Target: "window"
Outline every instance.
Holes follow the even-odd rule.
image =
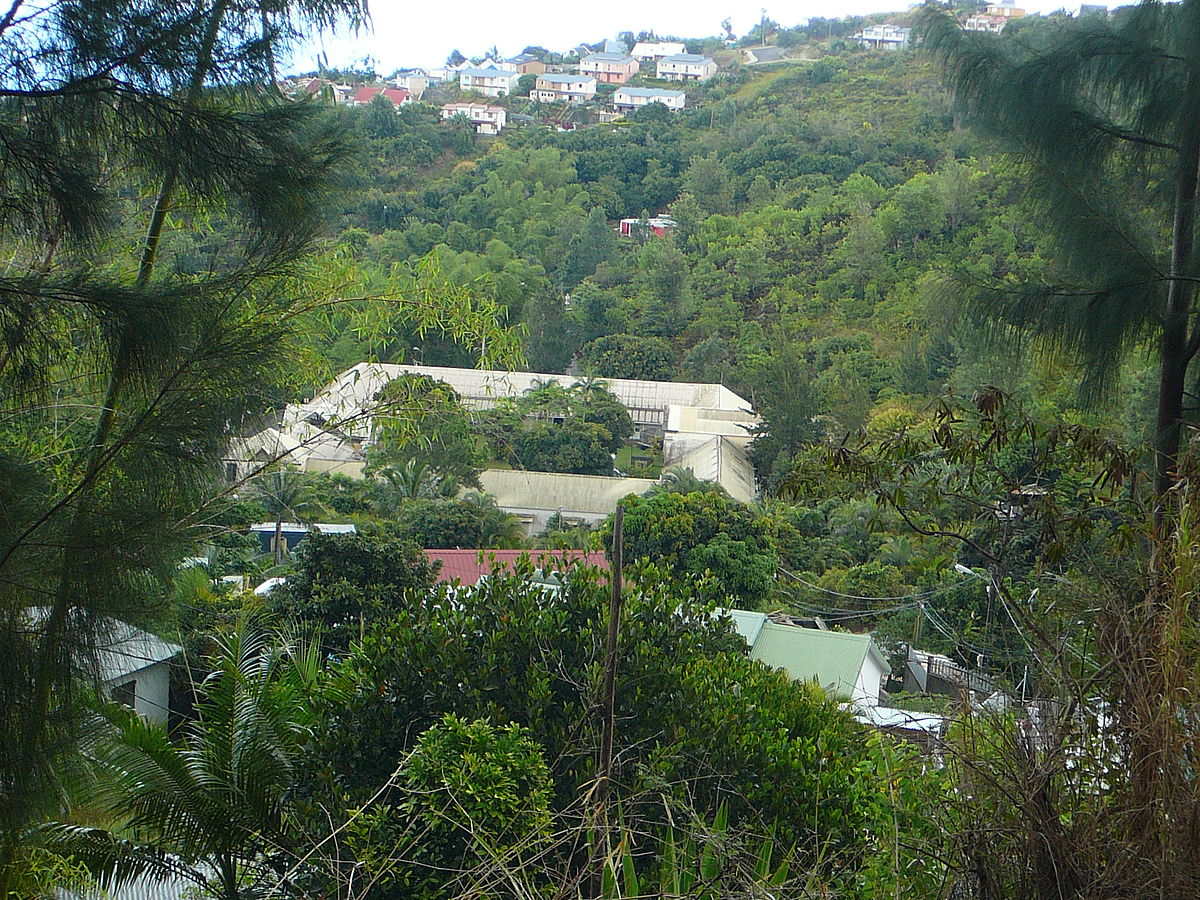
[[[112,688],[110,696],[112,700],[131,709],[136,709],[136,680],[130,680]]]

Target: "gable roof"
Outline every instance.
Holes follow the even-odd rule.
[[[587,81],[595,81],[594,76],[583,74],[545,73],[537,76],[538,82],[564,83],[565,84]]]
[[[461,70],[460,75],[466,75],[472,77],[494,78],[499,77],[515,78],[520,74],[513,70],[509,70],[492,67],[485,68],[477,67],[469,67]]]
[[[465,586],[477,584],[483,577],[496,573],[512,574],[520,557],[528,557],[535,567],[543,572],[562,571],[578,565],[597,567],[607,571],[611,568],[603,551],[563,550],[528,550],[424,549],[424,553],[430,562],[441,562],[437,581],[444,583],[456,582]]]
[[[381,94],[395,105],[399,105],[407,101],[411,95],[407,89],[378,86],[361,86],[354,91],[352,102],[362,104],[369,103],[376,95]]]
[[[626,64],[637,61],[633,57],[622,53],[604,52],[598,52],[587,55],[580,63],[593,62],[610,62]]]
[[[715,62],[710,58],[702,55],[681,53],[665,57],[660,61],[666,63],[675,63],[694,64],[711,63]]]
[[[182,652],[182,648],[128,623],[107,616],[100,619],[96,627],[95,642],[78,661],[86,666],[94,661],[94,672],[102,683],[109,683],[123,679],[151,666],[167,661]],[[32,628],[38,628],[50,613],[48,607],[34,607],[27,611]]]
[[[621,87],[616,90],[614,94],[620,94],[632,97],[661,98],[686,98],[685,91],[677,90],[654,88]]]
[[[750,649],[750,657],[775,668],[783,669],[794,680],[815,680],[833,695],[850,698],[866,662],[871,658],[885,673],[888,669],[887,661],[870,636],[814,629],[776,623],[763,613],[733,609],[721,611],[731,616],[736,630],[746,639]]]

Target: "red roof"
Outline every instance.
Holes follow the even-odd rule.
[[[397,106],[408,101],[410,95],[408,90],[399,88],[388,88],[376,86],[360,86],[354,93],[351,99],[354,104],[368,104],[377,94],[381,94]]]
[[[438,580],[445,583],[456,581],[462,585],[475,585],[483,576],[497,572],[511,573],[517,560],[523,556],[529,557],[536,568],[559,571],[577,564],[598,567],[608,572],[610,566],[604,551],[560,550],[530,550],[424,549],[428,560],[442,562]]]

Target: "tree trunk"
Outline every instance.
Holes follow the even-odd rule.
[[[1179,164],[1173,224],[1169,282],[1160,347],[1161,361],[1154,444],[1154,487],[1156,496],[1155,525],[1161,526],[1166,516],[1167,495],[1173,484],[1181,440],[1182,411],[1186,375],[1191,356],[1189,349],[1189,325],[1193,286],[1188,278],[1195,249],[1195,219],[1200,160],[1200,75],[1194,62],[1188,78],[1186,95],[1188,107],[1183,115],[1180,133]]]

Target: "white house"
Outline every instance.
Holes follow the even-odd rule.
[[[682,54],[686,52],[685,45],[681,42],[648,42],[638,41],[630,54],[642,64],[654,64],[661,58]]]
[[[640,108],[652,103],[660,103],[670,109],[675,110],[683,109],[686,104],[686,94],[682,91],[678,90],[647,88],[621,87],[614,92],[612,101],[615,109],[622,110],[628,110]]]
[[[895,50],[908,46],[910,38],[910,29],[890,24],[878,24],[869,26],[855,35],[853,39],[858,41],[861,45],[873,49]]]
[[[460,115],[465,117],[472,123],[477,134],[494,135],[499,134],[506,124],[507,111],[502,108],[476,103],[459,102],[443,105],[441,116],[443,120],[448,120]]]
[[[413,69],[399,72],[393,77],[392,82],[398,88],[407,90],[413,98],[419,99],[434,80],[425,69]]]
[[[692,54],[682,53],[660,59],[657,65],[657,78],[676,81],[693,81],[698,82],[707,80],[717,73],[718,67],[714,60],[708,57]]]
[[[542,102],[557,102],[582,103],[594,99],[598,85],[595,78],[587,75],[546,73],[537,76],[534,89],[530,94],[530,98]]]
[[[76,663],[94,674],[103,693],[111,699],[127,706],[149,721],[166,723],[170,713],[170,662],[183,651],[181,647],[125,622],[105,616],[97,624],[94,644],[81,653]],[[49,615],[49,608],[35,607],[28,610],[30,627],[38,629]]]
[[[788,616],[732,609],[723,611],[732,618],[734,627],[750,647],[750,657],[787,673],[793,680],[816,681],[832,696],[867,706],[878,706],[883,679],[889,670],[887,661],[870,636],[830,631],[798,625]]]
[[[473,91],[489,97],[500,97],[510,95],[516,88],[520,75],[517,71],[492,67],[487,68],[469,67],[459,71],[459,84],[462,91]]]

